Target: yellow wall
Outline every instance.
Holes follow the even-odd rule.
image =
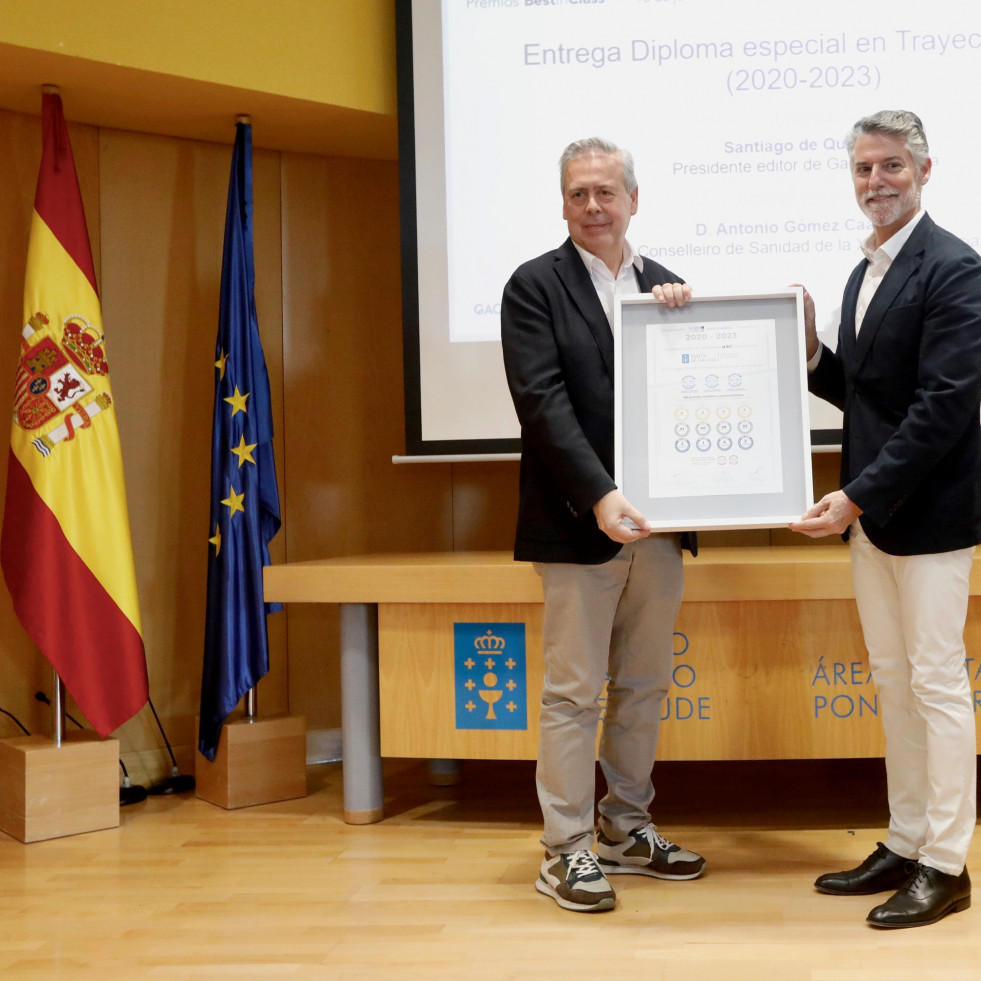
[[[205,0],[142,0],[138,4],[122,0],[41,0],[3,0],[0,12],[0,107],[28,114],[37,112],[41,83],[59,84],[70,120],[102,127],[224,143],[230,119],[241,113],[252,115],[255,147],[332,155],[394,160],[397,156],[394,0]]]
[[[0,21],[0,40],[12,45],[112,65],[375,113],[395,114],[394,0],[147,0],[5,0]]]

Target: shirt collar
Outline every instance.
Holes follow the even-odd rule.
[[[909,221],[884,243],[880,247],[875,247],[874,233],[867,238],[861,245],[862,250],[869,262],[873,262],[876,254],[881,251],[892,263],[911,235],[915,227],[926,213],[922,207]]]
[[[600,267],[607,269],[606,264],[598,257],[583,248],[573,241],[574,246],[585,264],[588,271],[592,274],[593,270]],[[631,264],[639,271],[643,271],[643,261],[641,256],[635,252],[629,242],[625,240],[623,250],[622,264]]]

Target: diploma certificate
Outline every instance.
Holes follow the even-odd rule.
[[[648,380],[648,428],[656,443],[650,456],[649,497],[669,498],[688,493],[712,494],[779,493],[782,489],[775,323],[772,319],[720,323],[688,322],[661,327],[647,326]]]
[[[616,481],[629,501],[646,515],[651,530],[682,530],[779,527],[795,520],[813,504],[803,325],[803,293],[799,288],[782,293],[698,298],[679,308],[668,308],[647,295],[617,297],[614,316]]]

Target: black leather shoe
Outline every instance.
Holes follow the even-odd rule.
[[[815,881],[815,887],[822,892],[835,895],[868,895],[880,892],[895,890],[904,885],[917,870],[916,862],[902,857],[887,848],[879,841],[876,850],[854,869],[840,872],[824,874]]]
[[[902,888],[883,904],[872,909],[868,915],[867,922],[872,926],[888,928],[901,928],[933,924],[950,913],[966,910],[971,906],[971,882],[966,868],[958,875],[947,874],[929,866],[919,865],[917,871]]]

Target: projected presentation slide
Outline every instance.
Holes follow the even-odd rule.
[[[772,0],[744,4],[723,0],[448,0],[413,5],[413,56],[419,281],[420,381],[424,438],[513,437],[519,434],[498,360],[502,285],[520,263],[560,244],[565,237],[557,162],[562,149],[573,139],[599,135],[633,151],[639,185],[639,207],[627,235],[635,249],[669,267],[703,296],[771,292],[802,282],[814,297],[823,340],[835,344],[841,291],[871,228],[854,199],[843,137],[857,118],[883,108],[908,108],[922,116],[935,167],[922,201],[935,220],[976,247],[981,233],[981,197],[968,193],[977,156],[978,126],[967,112],[981,69],[981,19],[971,5],[944,0],[926,4],[897,0],[883,8],[836,0],[801,5]],[[840,425],[836,411],[812,400],[812,430]]]

